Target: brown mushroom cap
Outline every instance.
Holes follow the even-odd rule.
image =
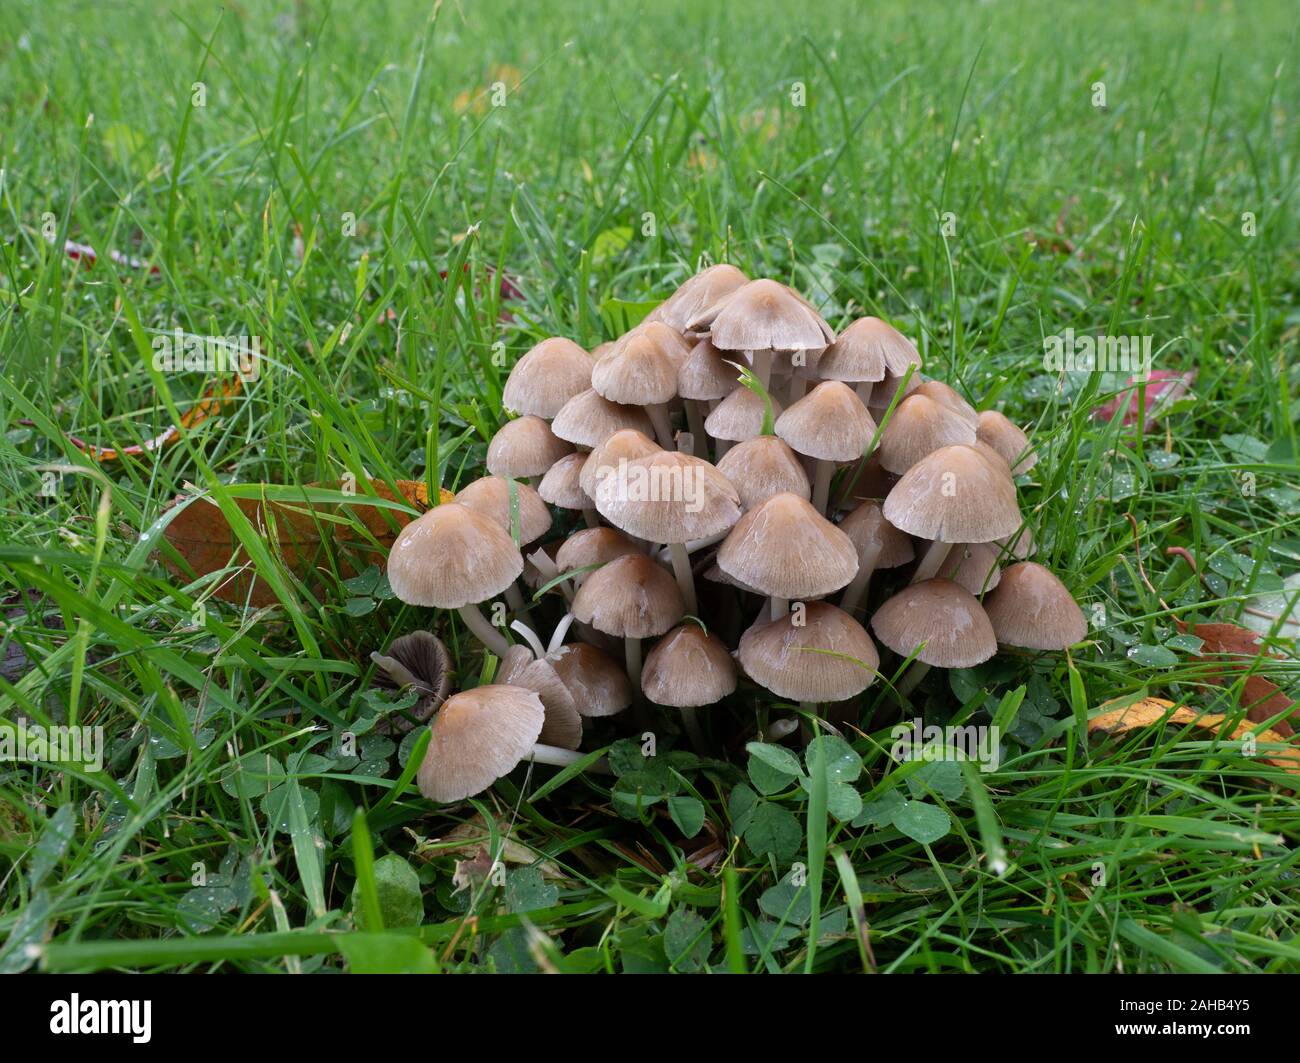
[[[416,778],[422,795],[441,804],[461,800],[483,791],[525,759],[538,740],[546,715],[541,699],[534,691],[507,685],[485,685],[454,695],[444,703],[431,728],[432,737]]]
[[[894,410],[881,435],[879,449],[881,465],[889,471],[901,475],[927,455],[943,447],[960,444],[970,445],[976,442],[976,431],[960,416],[947,406],[917,391],[902,400]]]
[[[873,682],[879,666],[879,657],[875,646],[864,628],[845,612],[827,603],[814,601],[803,606],[802,623],[795,623],[799,613],[793,612],[773,621],[752,626],[741,637],[738,653],[739,660],[746,673],[756,682],[779,696],[802,702],[823,703],[842,701],[858,694]]]
[[[590,574],[574,596],[572,610],[577,621],[591,625],[600,631],[622,638],[645,638],[664,634],[685,615],[685,603],[674,577],[664,568],[644,554],[620,556]]]
[[[1001,537],[994,542],[1015,560],[1024,560],[1034,555],[1037,549],[1031,530],[1026,526],[1019,533]]]
[[[591,451],[585,460],[579,481],[581,488],[593,501],[599,481],[605,475],[618,472],[621,460],[630,461],[657,453],[662,449],[644,433],[630,428],[615,433]]]
[[[714,704],[732,693],[736,686],[736,669],[728,647],[717,637],[707,633],[696,623],[686,623],[672,630],[660,640],[645,658],[642,676],[642,688],[648,698],[656,704],[680,708],[690,708]]]
[[[728,264],[719,264],[707,268],[694,275],[677,288],[675,292],[651,312],[646,321],[661,321],[681,333],[687,332],[690,321],[748,282],[747,277],[737,268]]]
[[[1003,550],[994,543],[967,543],[954,545],[939,569],[939,575],[958,584],[971,593],[978,596],[996,587],[1001,579],[1000,563],[1003,558]]]
[[[1038,650],[1061,650],[1083,641],[1087,635],[1087,624],[1082,611],[1062,582],[1046,568],[1033,562],[1020,562],[1005,568],[998,588],[985,599],[985,607],[999,643]]]
[[[866,500],[846,516],[838,526],[852,541],[861,558],[869,552],[878,552],[873,569],[888,569],[902,566],[914,560],[915,554],[911,539],[885,519],[879,503],[874,500]]]
[[[736,388],[711,411],[705,421],[706,432],[711,438],[732,441],[741,441],[758,436],[762,431],[765,414],[765,404],[759,396],[748,388],[742,386]],[[776,399],[771,398],[773,418],[781,416],[782,407]]]
[[[616,714],[627,708],[632,702],[633,692],[627,675],[615,661],[602,651],[586,643],[573,643],[559,649],[552,659],[553,667],[573,696],[576,709],[583,717],[602,717]]]
[[[873,387],[868,407],[873,413],[879,413],[885,411],[889,406],[902,383],[903,375],[896,375],[887,373],[884,379]],[[914,372],[907,380],[907,385],[904,391],[904,398],[915,392],[921,383],[920,374]]]
[[[718,349],[732,351],[777,350],[784,351],[822,349],[835,340],[834,332],[808,302],[784,285],[772,280],[762,279],[752,281],[737,289],[688,325],[695,332],[707,327],[711,340]]]
[[[487,476],[468,485],[455,495],[454,501],[491,519],[509,534],[513,531],[511,514],[510,481],[496,476]],[[520,544],[528,544],[541,537],[551,526],[552,520],[550,512],[536,490],[526,483],[514,482],[518,503]]]
[[[542,341],[525,354],[511,370],[502,395],[502,402],[507,409],[548,419],[553,418],[566,402],[591,386],[592,359],[581,347],[566,338],[554,337]]]
[[[802,463],[787,443],[775,436],[757,436],[739,443],[728,451],[717,463],[717,469],[732,483],[738,494],[742,510],[748,511],[777,494],[792,493],[806,500],[811,497],[811,485]]]
[[[968,424],[973,431],[978,427],[978,415],[972,406],[952,387],[938,380],[925,380],[919,384],[915,390],[917,394],[923,395],[945,406]]]
[[[555,436],[546,421],[534,415],[526,415],[505,423],[492,438],[487,451],[487,469],[493,476],[520,478],[543,475],[560,459],[571,453],[573,446]]]
[[[884,469],[880,462],[878,446],[863,464],[862,460],[846,463],[846,467],[853,470],[852,479],[845,490],[845,504],[848,505],[855,501],[884,499],[900,477]]]
[[[720,352],[707,337],[696,343],[678,369],[677,391],[684,398],[694,400],[719,400],[731,393],[737,386],[739,371],[736,364],[737,358],[734,352]]]
[[[523,571],[523,559],[513,540],[495,521],[455,502],[435,506],[403,528],[391,548],[386,571],[396,598],[408,604],[449,609],[480,603],[504,591]]]
[[[595,363],[592,373],[592,388],[606,400],[631,405],[646,405],[666,403],[677,394],[677,366],[667,352],[647,333],[632,333],[620,340],[613,349]]]
[[[970,446],[955,445],[942,448],[928,455],[907,471],[887,497],[882,508],[885,517],[899,529],[917,537],[948,543],[961,542],[986,542],[1015,532],[1022,522],[1013,482]]]
[[[552,430],[558,437],[581,447],[594,448],[616,432],[626,429],[634,429],[650,436],[654,430],[648,415],[639,407],[618,404],[605,399],[593,389],[587,389],[568,401],[556,414],[552,423]]]
[[[733,578],[768,595],[794,600],[821,597],[847,585],[858,570],[857,552],[848,536],[819,513],[808,501],[792,493],[778,494],[743,515],[719,548],[717,560],[719,567]]]
[[[593,504],[591,499],[582,489],[580,480],[581,472],[588,457],[587,453],[572,453],[556,461],[545,474],[537,488],[538,494],[545,502],[563,509],[576,510],[590,508]]]
[[[839,381],[825,381],[787,408],[776,420],[775,433],[797,452],[822,460],[847,461],[862,457],[876,432],[876,426],[866,407],[851,388]]]
[[[855,321],[842,331],[822,357],[818,370],[821,378],[855,383],[883,381],[888,371],[900,376],[910,364],[920,365],[920,358],[913,344],[893,327],[876,317],[865,317]]]
[[[872,617],[871,626],[878,639],[901,656],[908,657],[924,643],[916,658],[925,664],[941,668],[973,667],[996,654],[996,641],[990,621],[977,599],[957,584],[943,579],[931,579],[910,585],[886,601]]]
[[[497,683],[520,687],[536,692],[541,699],[545,714],[544,722],[538,739],[541,743],[571,750],[577,749],[582,739],[582,723],[572,695],[548,660],[536,658],[526,645],[516,644],[509,648],[503,657],[496,678]]]
[[[568,572],[595,564],[603,565],[621,556],[643,553],[629,537],[617,529],[605,527],[598,527],[577,531],[562,545],[556,555],[557,566],[561,572]]]
[[[977,438],[995,451],[1011,466],[1016,474],[1027,472],[1037,464],[1038,457],[1030,445],[1027,435],[999,411],[988,410],[980,413],[978,417]]]
[[[680,452],[660,451],[647,457],[635,459],[598,482],[594,497],[597,509],[610,522],[630,534],[655,543],[679,544],[716,535],[732,527],[740,516],[739,495],[727,479],[709,462]]]

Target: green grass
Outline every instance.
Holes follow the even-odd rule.
[[[14,597],[0,644],[28,667],[0,684],[0,717],[103,725],[109,745],[103,772],[0,764],[0,969],[482,969],[838,971],[1271,971],[1300,969],[1300,817],[1285,774],[1198,730],[1143,731],[1096,745],[1080,733],[1101,702],[1147,692],[1240,717],[1239,691],[1217,688],[1177,642],[1172,666],[1127,650],[1176,636],[1175,621],[1235,620],[1300,568],[1297,325],[1297,15],[1289,3],[734,4],[726,16],[701,3],[444,4],[435,19],[415,0],[352,6],[17,2],[0,11],[0,589]],[[905,709],[882,682],[862,696],[856,789],[878,811],[895,791],[946,811],[951,829],[924,845],[890,824],[829,820],[821,773],[748,808],[745,743],[769,706],[751,686],[705,719],[721,759],[702,766],[678,757],[673,800],[638,809],[600,776],[520,772],[451,814],[396,786],[405,761],[394,742],[363,736],[360,759],[322,756],[363,711],[369,652],[410,628],[436,625],[456,655],[459,686],[479,681],[481,657],[451,619],[386,601],[358,619],[338,578],[304,586],[260,554],[277,606],[233,607],[165,569],[154,551],[167,505],[194,484],[234,513],[235,485],[413,478],[454,486],[478,476],[509,364],[539,338],[562,333],[591,348],[690,274],[702,256],[796,284],[835,325],[876,312],[917,338],[928,372],[1028,424],[1042,458],[1020,495],[1042,553],[1097,623],[1095,642],[1071,657],[1008,654],[972,672],[933,675]],[[1151,435],[1088,417],[1118,381],[1094,375],[1061,394],[1042,367],[1043,338],[1066,330],[1153,336],[1158,369],[1196,370],[1194,392]],[[96,465],[66,439],[124,446],[156,436],[210,383],[199,374],[161,375],[147,365],[151,336],[174,330],[262,336],[269,364],[232,410],[151,458]],[[1006,757],[995,773],[918,777],[888,760],[889,725],[899,714],[998,720],[1009,728]],[[490,852],[506,829],[543,864],[511,863],[504,883],[455,891],[456,829],[476,817]],[[386,855],[418,868],[425,916],[417,933],[370,925],[387,904]],[[756,818],[786,838],[766,857],[736,835]],[[509,272],[524,295],[503,322],[491,270]],[[100,250],[90,271],[60,253],[66,237]],[[107,261],[110,247],[157,263],[157,277]],[[231,758],[283,778],[230,780]],[[1260,666],[1294,694],[1294,660]],[[1186,546],[1207,576],[1205,586],[1166,547]],[[708,825],[687,841],[678,822],[703,810]],[[492,81],[508,82],[504,107],[489,106]],[[793,862],[805,864],[808,888],[788,885]],[[715,840],[703,870],[686,862]]]

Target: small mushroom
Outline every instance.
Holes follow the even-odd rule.
[[[879,449],[881,465],[890,472],[901,475],[926,456],[943,447],[960,444],[971,445],[976,442],[976,432],[963,418],[947,406],[917,391],[904,399],[895,409],[881,434]]]
[[[542,500],[559,508],[583,512],[590,526],[598,522],[592,501],[581,486],[581,471],[588,457],[586,453],[574,453],[561,458],[546,472],[537,488],[538,493]]]
[[[865,405],[870,401],[873,384],[884,380],[890,371],[900,375],[905,372],[908,365],[920,365],[920,358],[911,342],[891,326],[876,317],[865,317],[855,321],[840,332],[834,344],[827,348],[819,363],[818,372],[823,379],[855,384],[858,396]]]
[[[641,431],[625,429],[611,435],[587,455],[580,476],[580,487],[594,501],[599,482],[607,475],[618,473],[621,462],[628,462],[657,453],[662,449]]]
[[[560,571],[565,572],[603,565],[621,556],[643,553],[627,535],[615,528],[601,526],[575,532],[560,548],[556,555],[556,562]],[[577,572],[572,579],[576,586],[580,586],[589,572]]]
[[[816,459],[816,470],[811,499],[813,507],[822,513],[826,512],[831,480],[837,463],[850,461],[864,457],[876,431],[876,426],[865,406],[847,385],[838,381],[825,381],[783,412],[776,420],[775,433],[797,452]]]
[[[976,598],[958,584],[942,579],[930,579],[910,585],[886,601],[871,618],[872,629],[881,642],[903,657],[914,656],[920,663],[898,688],[901,694],[913,689],[931,666],[948,669],[972,667],[992,657],[996,651],[996,641],[990,620]]]
[[[486,462],[488,470],[493,476],[517,479],[526,479],[542,476],[557,462],[571,453],[573,447],[567,442],[556,437],[545,420],[533,415],[526,415],[507,422],[497,432],[489,443]]]
[[[748,387],[741,386],[735,389],[714,408],[705,420],[706,434],[717,442],[717,452],[720,460],[727,450],[731,442],[739,442],[762,435],[767,410],[763,399]],[[769,395],[774,420],[782,414],[782,408],[776,399]]]
[[[943,405],[967,423],[972,430],[977,430],[979,418],[973,407],[952,387],[940,381],[934,380],[927,380],[920,383],[915,390],[916,394],[925,396]]]
[[[618,404],[605,399],[593,389],[587,389],[568,401],[556,414],[551,427],[556,436],[580,447],[594,449],[616,432],[626,429],[634,429],[646,435],[653,434],[653,425],[644,411],[637,407]]]
[[[418,722],[425,722],[450,694],[452,666],[446,646],[433,633],[419,629],[394,640],[384,653],[372,652],[370,657],[377,667],[375,685],[390,689],[412,688],[419,696],[407,719],[405,715],[394,716],[381,721],[376,730],[401,733],[408,731]]]
[[[1036,650],[1062,650],[1083,641],[1087,635],[1087,623],[1082,611],[1062,582],[1046,568],[1033,562],[1020,562],[1006,568],[997,589],[986,598],[984,607],[999,643]]]
[[[536,692],[541,699],[546,716],[538,740],[546,744],[569,750],[577,749],[582,739],[582,723],[573,697],[547,657],[537,657],[527,645],[517,644],[512,646],[502,658],[496,679],[497,683],[521,687]]]
[[[748,278],[736,267],[725,263],[709,267],[692,276],[676,289],[672,295],[647,315],[646,322],[661,321],[680,333],[687,333],[690,322],[729,295],[747,283]]]
[[[939,575],[956,583],[977,597],[993,589],[999,584],[1001,577],[999,562],[1002,557],[1002,550],[994,543],[965,543],[954,545],[939,570]]]
[[[646,656],[642,677],[642,689],[651,702],[681,709],[684,725],[693,746],[700,752],[707,747],[694,709],[716,703],[732,693],[736,686],[736,667],[724,642],[695,623],[686,623],[675,628],[663,637]]]
[[[977,432],[978,439],[992,448],[1011,466],[1015,474],[1026,473],[1037,464],[1038,458],[1025,433],[999,411],[987,410],[979,414]]]
[[[902,566],[911,562],[915,554],[910,538],[886,520],[877,501],[867,499],[842,520],[838,526],[852,541],[858,555],[858,570],[841,598],[839,607],[853,616],[874,571]]]
[[[468,485],[455,495],[454,501],[494,521],[509,534],[513,533],[510,481],[498,476],[486,476]],[[536,490],[527,484],[514,482],[518,509],[520,546],[535,542],[550,529],[552,522],[551,514]]]
[[[653,333],[633,332],[624,337],[594,365],[592,377],[592,388],[604,398],[612,402],[644,408],[654,426],[656,436],[661,446],[669,449],[672,445],[672,433],[667,404],[677,395],[677,365],[663,343],[656,341]]]
[[[573,696],[576,709],[582,717],[603,717],[617,714],[627,708],[633,701],[633,692],[627,675],[612,658],[597,648],[586,643],[576,642],[559,648],[551,658],[555,671]]]
[[[702,447],[707,442],[707,430],[705,425],[710,403],[720,401],[736,389],[739,376],[734,357],[718,350],[707,337],[696,343],[685,360],[678,367],[678,393],[684,401],[690,430]]]
[[[750,627],[741,638],[737,657],[747,675],[766,689],[807,706],[842,701],[860,694],[874,681],[879,667],[878,651],[864,628],[848,614],[826,602],[807,602],[801,624],[796,624],[792,614]]]
[[[538,343],[520,359],[511,370],[502,394],[504,408],[526,415],[533,415],[546,419],[554,418],[563,405],[576,395],[590,387],[593,359],[581,347],[566,338],[554,337]]]
[[[726,452],[717,464],[717,469],[731,482],[738,494],[742,510],[748,511],[777,494],[788,492],[806,500],[811,497],[811,484],[800,460],[788,444],[777,436],[761,435],[741,442]]]

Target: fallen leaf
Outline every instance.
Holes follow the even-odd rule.
[[[1183,373],[1171,370],[1154,370],[1146,377],[1145,402],[1146,430],[1151,430],[1159,416],[1179,398],[1187,392],[1196,377],[1195,371]],[[1138,377],[1129,377],[1126,386],[1116,397],[1094,409],[1091,416],[1095,419],[1110,421],[1120,409],[1124,408],[1123,425],[1132,425],[1138,420],[1139,400],[1141,394]]]
[[[1258,633],[1231,623],[1205,623],[1189,628],[1184,622],[1178,622],[1179,631],[1189,632],[1203,642],[1202,651],[1194,660],[1216,666],[1204,677],[1214,685],[1227,686],[1253,667],[1255,658],[1261,655],[1275,659],[1286,659],[1279,655],[1266,650]],[[1268,721],[1285,712],[1289,716],[1295,715],[1298,705],[1274,683],[1263,675],[1253,674],[1245,677],[1241,702],[1247,709],[1247,718],[1253,722]],[[1286,718],[1272,725],[1276,731],[1287,737],[1294,735],[1294,729]]]
[[[88,245],[78,243],[71,240],[65,240],[64,253],[68,258],[79,262],[83,267],[88,269],[94,266],[98,257],[94,248]],[[156,265],[150,265],[143,260],[133,256],[129,256],[113,248],[109,254],[110,259],[116,263],[134,269],[143,269],[148,268],[150,275],[158,275],[160,271]]]

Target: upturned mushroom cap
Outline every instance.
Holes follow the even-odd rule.
[[[719,400],[731,393],[737,386],[739,371],[736,364],[738,360],[735,352],[720,352],[706,337],[696,343],[678,369],[677,389],[682,398],[694,400]]]
[[[858,694],[873,682],[879,666],[879,657],[875,646],[864,628],[845,612],[827,603],[813,602],[805,604],[801,624],[795,624],[797,613],[791,613],[776,620],[751,626],[741,637],[738,654],[741,666],[754,681],[781,697],[802,702],[827,703],[845,700]]]
[[[491,519],[508,533],[512,534],[512,522],[509,480],[496,476],[488,476],[475,481],[456,494],[454,501]],[[518,503],[520,544],[528,544],[539,538],[550,528],[552,521],[550,512],[536,490],[526,483],[514,482]]]
[[[737,680],[734,662],[726,645],[721,639],[704,631],[697,623],[686,623],[672,630],[660,640],[645,658],[642,674],[642,688],[648,698],[656,704],[680,708],[689,708],[715,704],[735,690]]]
[[[888,371],[900,376],[910,364],[920,365],[920,358],[913,344],[893,327],[876,317],[864,317],[855,321],[840,333],[834,344],[827,348],[818,367],[821,378],[857,383],[882,381]]]
[[[571,750],[577,749],[582,739],[582,724],[573,696],[549,661],[536,658],[526,645],[517,644],[510,647],[502,658],[496,679],[497,683],[521,687],[534,692],[541,698],[545,714],[543,726],[538,739],[541,743]]]
[[[606,475],[617,472],[620,466],[620,460],[630,461],[645,457],[659,452],[661,448],[645,434],[633,429],[626,429],[615,433],[591,451],[586,458],[579,480],[581,488],[593,501],[599,481]]]
[[[794,403],[775,420],[775,432],[795,451],[821,460],[846,461],[863,456],[875,433],[876,426],[865,406],[852,389],[842,382],[832,380],[821,383],[805,396]]]
[[[778,494],[743,515],[723,542],[717,556],[718,567],[743,584],[768,595],[794,600],[822,597],[847,585],[858,570],[856,547],[845,533],[825,519],[808,501],[792,493]]]
[[[574,596],[572,610],[576,619],[608,634],[623,638],[645,638],[664,634],[685,615],[685,603],[674,577],[664,568],[644,554],[620,556],[590,574]]]
[[[735,267],[728,264],[719,264],[707,268],[696,274],[679,286],[673,294],[648,315],[646,321],[660,321],[682,333],[687,331],[689,322],[747,283],[746,275]]]
[[[973,667],[996,654],[996,641],[989,618],[975,597],[957,584],[943,579],[931,579],[910,585],[886,601],[872,617],[871,626],[878,639],[896,653],[906,658],[924,644],[916,658],[925,664],[941,668]]]
[[[954,545],[939,570],[939,575],[955,582],[971,593],[978,596],[991,590],[999,584],[1001,577],[1000,561],[1003,556],[1002,548],[993,543],[966,543]]]
[[[1022,523],[1013,482],[971,447],[958,445],[942,448],[928,455],[907,471],[887,497],[882,508],[885,517],[900,530],[921,538],[949,543],[986,542],[1014,533]]]
[[[640,407],[623,405],[606,400],[593,389],[589,388],[569,400],[556,414],[552,423],[552,430],[558,437],[581,447],[594,448],[616,432],[626,429],[634,429],[650,436],[654,430],[648,415]]]
[[[974,430],[978,427],[978,414],[970,404],[952,387],[938,380],[925,380],[919,384],[915,390],[917,394],[923,395],[943,405],[960,417]]]
[[[1046,568],[1033,562],[1020,562],[1005,568],[998,588],[985,600],[985,606],[998,642],[1008,645],[1039,650],[1061,650],[1084,640],[1087,635],[1087,623],[1081,610],[1063,583]]]
[[[1013,469],[1015,474],[1026,473],[1037,464],[1038,457],[1030,445],[1027,435],[999,411],[988,410],[980,413],[978,417],[977,438],[995,450]]]
[[[765,414],[765,404],[759,396],[748,388],[742,386],[736,388],[711,411],[705,421],[706,432],[711,438],[732,441],[741,441],[755,437],[761,433]],[[772,398],[772,410],[774,419],[782,414],[782,407],[776,399]]]
[[[451,609],[482,602],[503,592],[523,571],[523,559],[513,540],[495,521],[455,502],[435,506],[403,528],[395,540],[388,557],[387,572],[389,582],[398,599],[408,604]]]
[[[927,455],[943,447],[960,444],[971,445],[976,442],[976,432],[965,420],[949,407],[922,393],[918,390],[902,400],[894,410],[881,435],[879,449],[881,465],[888,471],[901,475]]]
[[[581,347],[566,338],[552,337],[536,345],[519,360],[511,370],[502,395],[502,402],[507,409],[548,419],[553,418],[566,402],[591,386],[592,359]]]
[[[732,527],[741,515],[738,492],[710,462],[680,452],[660,451],[654,454],[631,461],[598,482],[594,497],[597,509],[603,517],[629,534],[655,543],[678,544],[719,534]]]
[[[806,500],[811,497],[811,485],[802,463],[787,443],[775,436],[757,436],[739,443],[728,451],[717,463],[717,469],[732,483],[738,494],[742,510],[750,510],[777,494],[790,493]]]
[[[752,281],[737,289],[688,325],[693,332],[707,329],[714,345],[721,350],[734,351],[772,350],[783,351],[822,349],[835,340],[834,332],[810,304],[784,285],[772,280],[762,279]]]
[[[846,516],[838,526],[852,541],[860,559],[871,553],[876,554],[873,569],[888,569],[902,566],[914,560],[915,552],[910,538],[887,521],[882,513],[880,504],[873,500],[866,500]]]
[[[546,421],[534,415],[526,415],[505,423],[492,438],[487,451],[487,469],[493,476],[520,478],[543,475],[558,461],[573,451],[571,445],[555,436]]]
[[[596,647],[580,642],[561,647],[552,658],[553,667],[572,695],[579,714],[585,717],[601,717],[613,715],[626,709],[632,702],[633,694],[631,685],[625,672],[613,659]]]
[[[556,564],[561,572],[567,572],[593,565],[603,565],[621,556],[643,553],[629,537],[617,529],[605,527],[598,527],[577,531],[562,545],[556,555]],[[583,573],[578,579],[583,579],[588,573]]]
[[[371,659],[376,665],[375,686],[391,689],[412,688],[418,693],[418,701],[409,714],[422,723],[445,701],[451,691],[452,662],[445,645],[435,635],[425,630],[416,630],[395,639],[383,654],[371,652]],[[376,728],[380,733],[407,732],[415,725],[399,713],[380,721]]]
[[[673,360],[649,334],[633,333],[618,342],[613,349],[595,363],[592,373],[592,388],[606,400],[631,405],[665,404],[677,394],[677,367]]]
[[[581,472],[588,457],[587,453],[572,453],[556,461],[544,475],[537,489],[539,495],[545,502],[563,509],[576,510],[586,509],[592,506],[591,498],[581,489]]]
[[[416,778],[422,795],[440,803],[458,801],[482,792],[520,763],[537,743],[546,715],[540,696],[531,690],[507,685],[485,685],[454,695],[444,703],[431,728],[431,739]]]

